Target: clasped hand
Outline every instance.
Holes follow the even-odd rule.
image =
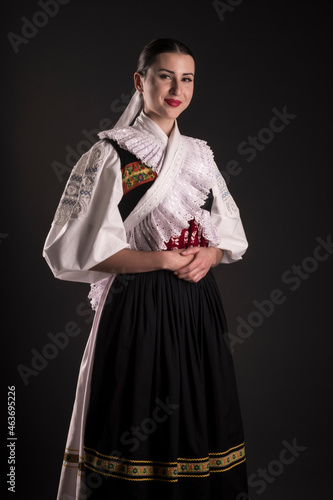
[[[170,268],[178,278],[187,281],[195,283],[201,280],[206,275],[210,268],[216,266],[221,260],[223,255],[223,251],[214,247],[194,247],[182,250],[172,250],[171,253],[175,253],[174,258],[175,256],[174,266]]]

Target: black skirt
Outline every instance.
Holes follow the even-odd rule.
[[[96,343],[89,405],[85,430],[85,463],[86,485],[90,500],[121,498],[127,500],[234,500],[246,497],[247,485],[243,431],[232,359],[226,333],[227,327],[218,288],[211,271],[197,283],[190,283],[177,278],[170,270],[128,275],[118,275],[111,288],[102,314]]]

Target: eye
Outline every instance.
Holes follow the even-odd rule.
[[[170,75],[166,74],[162,74],[161,73],[160,78],[165,79],[171,78],[170,77]]]
[[[182,79],[184,80],[183,81],[187,82],[191,82],[194,80],[188,77],[186,77]]]

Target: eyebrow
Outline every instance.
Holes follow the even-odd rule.
[[[175,74],[175,72],[164,68],[160,68],[160,69],[157,70],[160,71],[164,71],[168,72],[172,74]],[[194,74],[190,72],[191,73],[184,73],[182,74],[183,76],[188,75],[192,75],[194,78]]]

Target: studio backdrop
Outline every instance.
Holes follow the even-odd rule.
[[[56,280],[42,257],[42,248],[67,179],[77,160],[98,140],[97,132],[113,127],[133,93],[133,75],[141,48],[155,37],[174,37],[189,46],[196,56],[195,92],[191,105],[177,121],[182,134],[203,139],[211,146],[217,163],[239,208],[250,246],[242,261],[214,269],[228,322],[229,341],[234,360],[246,439],[250,500],[313,499],[328,498],[331,493],[329,466],[330,456],[332,374],[331,275],[333,260],[332,196],[329,67],[329,3],[250,0],[142,2],[130,1],[29,0],[7,3],[4,11],[2,119],[4,143],[2,178],[0,244],[2,287],[2,406],[5,417],[2,446],[3,465],[2,498],[55,499],[81,358],[92,324],[93,312],[88,301],[89,285]]]

